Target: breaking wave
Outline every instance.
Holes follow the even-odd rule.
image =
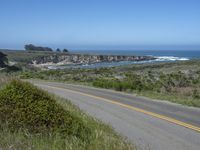
[[[160,57],[155,57],[157,58],[156,61],[185,61],[190,59],[185,57],[181,57],[167,56],[158,56]]]

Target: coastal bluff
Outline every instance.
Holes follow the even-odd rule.
[[[41,65],[43,66],[48,65],[62,65],[73,64],[77,65],[84,64],[92,64],[104,62],[110,62],[129,61],[145,61],[157,59],[151,56],[136,56],[110,55],[100,55],[82,54],[73,54],[69,53],[63,54],[55,53],[51,55],[37,57],[32,60],[31,63],[32,64],[36,66]]]

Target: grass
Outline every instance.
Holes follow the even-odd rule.
[[[30,63],[31,61],[32,60],[39,57],[48,56],[55,54],[58,54],[55,52],[38,52],[40,51],[35,52],[31,51],[19,50],[5,50],[1,49],[0,51],[7,55],[7,56],[9,60],[10,61],[17,62],[26,63]]]
[[[2,122],[6,122],[6,126],[8,126],[11,131],[25,130],[31,133],[52,133],[50,134],[58,133],[62,133],[62,136],[73,136],[83,139],[88,140],[90,139],[85,139],[84,135],[90,134],[91,130],[89,130],[85,124],[76,116],[75,116],[68,111],[63,109],[63,107],[57,104],[55,99],[51,97],[45,92],[30,84],[31,83],[22,82],[18,80],[14,80],[5,87],[5,88],[0,91],[0,114]],[[88,137],[90,136],[85,136]]]
[[[200,109],[200,99],[196,99],[192,98],[179,95],[177,97],[177,94],[170,94],[158,93],[150,91],[147,91],[143,92],[134,92],[138,94],[137,95],[148,97],[156,100],[160,100],[169,101],[171,102],[180,104],[188,106],[199,107]]]
[[[91,85],[97,87],[112,89],[120,91],[129,92],[133,92],[137,94],[145,96],[162,100],[165,100],[189,106],[200,107],[200,70],[198,66],[200,65],[200,60],[191,60],[191,61],[159,63],[153,64],[138,64],[120,67],[105,68],[91,69],[74,69],[56,70],[34,71],[26,71],[21,73],[21,78],[27,78],[47,80],[52,81],[84,84]]]
[[[67,149],[71,150],[75,149],[80,150],[99,150],[103,149],[108,150],[124,150],[135,149],[135,147],[119,135],[110,127],[93,118],[88,116],[75,106],[68,101],[47,93],[37,88],[29,83],[24,82],[17,80],[12,80],[14,81],[5,84],[0,91],[0,140],[0,149],[10,150],[11,149],[24,150],[28,149],[39,150],[46,150]]]
[[[9,74],[5,73],[0,73],[0,89],[1,89],[12,80],[15,79],[16,79],[19,78],[14,75]]]

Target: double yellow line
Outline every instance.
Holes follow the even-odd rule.
[[[178,125],[191,129],[195,131],[200,132],[200,127],[195,126],[178,120],[162,115],[148,111],[125,104],[108,99],[97,96],[92,95],[81,92],[71,90],[57,87],[47,86],[49,85],[43,85],[51,88],[62,90],[65,91],[73,92],[71,93],[79,94],[93,98],[97,99],[110,103],[121,106],[127,108],[128,108],[135,111],[145,114],[161,119]]]

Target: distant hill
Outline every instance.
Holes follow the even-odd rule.
[[[33,51],[17,50],[13,50],[1,49],[0,52],[5,53],[3,54],[7,55],[7,59],[8,57],[9,61],[16,62],[21,62],[28,63],[32,62],[32,60],[36,58],[45,56],[49,56],[53,54],[60,54],[55,52],[49,51]]]
[[[24,46],[25,50],[30,51],[51,51],[49,52],[53,51],[53,49],[48,47],[36,46],[32,44],[28,44]]]

